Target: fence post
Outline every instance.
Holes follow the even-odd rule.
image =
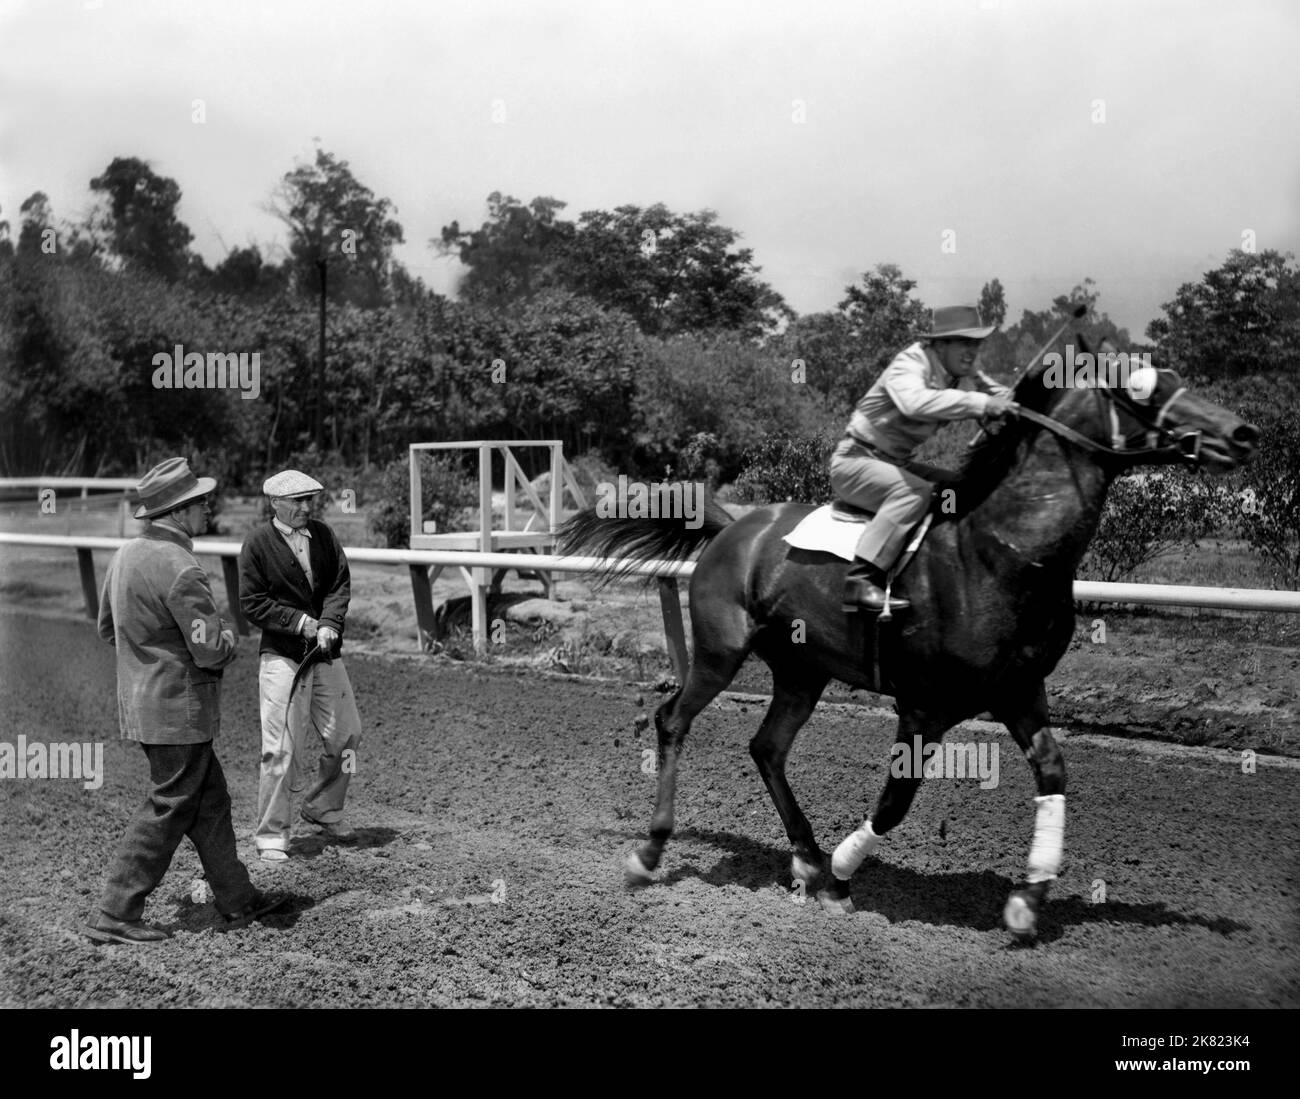
[[[76,551],[87,616],[93,620],[97,620],[99,608],[98,594],[93,559],[93,550],[77,547]]]
[[[668,648],[675,675],[679,686],[684,684],[689,663],[684,634],[684,628],[676,577],[661,577],[658,582],[660,599]]]
[[[240,605],[238,559],[234,557],[222,555],[221,561],[228,599],[230,614],[239,635],[246,636],[250,634],[249,624],[243,614]]]
[[[436,619],[432,596],[432,585],[426,565],[408,565],[416,611],[419,650],[423,651],[437,639]]]
[[[422,452],[416,450],[416,445],[410,444],[408,452],[410,464],[409,478],[410,522],[410,533],[412,537],[423,532],[422,516],[423,512],[422,499],[422,476],[420,468],[420,460]],[[408,548],[412,543],[408,538]]]
[[[479,481],[480,515],[479,549],[483,554],[493,551],[492,478],[492,447],[482,444],[479,448]],[[488,623],[487,616],[488,594],[487,589],[491,579],[490,569],[475,566],[471,571],[473,581],[471,585],[471,617],[474,648],[481,655],[488,650]]]

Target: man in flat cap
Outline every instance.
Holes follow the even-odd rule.
[[[118,550],[109,564],[100,603],[98,633],[116,648],[118,711],[122,738],[139,741],[148,761],[153,789],[118,847],[97,912],[90,915],[84,933],[95,941],[142,945],[168,938],[167,933],[141,921],[147,897],[162,880],[182,839],[187,835],[196,848],[218,909],[229,923],[245,923],[279,907],[287,898],[257,891],[236,852],[229,792],[212,744],[220,724],[221,671],[237,656],[234,634],[219,615],[207,575],[193,554],[192,537],[206,532],[213,478],[196,478],[184,458],[173,458],[155,467],[139,482],[137,519],[151,520],[143,534]]]
[[[311,506],[324,486],[302,472],[290,468],[267,479],[262,487],[275,517],[250,532],[240,554],[240,607],[249,621],[262,628],[259,671],[262,736],[261,771],[255,840],[261,859],[272,863],[287,860],[292,820],[292,794],[299,791],[298,775],[305,775],[306,790],[301,808],[302,820],[340,839],[350,834],[342,822],[345,799],[362,731],[351,683],[339,654],[350,597],[350,568],[343,549],[332,529],[323,521],[310,518]],[[291,689],[299,667],[311,655],[312,661],[289,708]]]

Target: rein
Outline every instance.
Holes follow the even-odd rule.
[[[1150,445],[1142,449],[1132,450],[1122,446],[1108,446],[1089,438],[1078,431],[1046,415],[1024,407],[1019,407],[1018,416],[1036,424],[1063,439],[1087,451],[1127,465],[1133,465],[1161,458],[1183,461],[1195,466],[1199,460],[1200,431],[1192,431],[1176,436],[1161,424],[1171,406],[1187,390],[1180,388],[1163,404],[1154,423],[1148,419],[1128,400],[1123,401],[1125,410],[1147,430],[1148,439],[1167,439],[1171,441],[1164,446]],[[1114,405],[1120,401],[1119,395],[1109,389],[1100,390],[1112,403],[1108,409],[1113,415]],[[1122,442],[1121,437],[1116,432],[1114,437]]]

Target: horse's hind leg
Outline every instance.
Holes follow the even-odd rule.
[[[674,826],[674,801],[678,761],[684,739],[694,718],[732,681],[748,653],[750,629],[747,617],[739,607],[709,614],[692,606],[694,651],[686,681],[678,691],[655,712],[655,723],[658,735],[657,796],[648,839],[625,861],[625,873],[629,884],[642,884],[652,880]]]
[[[1039,682],[1028,703],[995,711],[995,717],[1005,724],[1030,764],[1038,791],[1034,839],[1030,850],[1026,883],[1011,893],[1004,910],[1004,921],[1013,935],[1027,941],[1036,937],[1038,914],[1052,880],[1057,877],[1062,857],[1066,778],[1064,759],[1049,729],[1049,714],[1044,685]]]
[[[796,673],[774,666],[774,691],[772,701],[760,727],[750,743],[749,749],[794,847],[791,869],[792,877],[806,886],[816,888],[824,872],[826,860],[817,844],[810,824],[799,806],[785,774],[785,763],[796,735],[812,713],[830,677],[817,673]]]

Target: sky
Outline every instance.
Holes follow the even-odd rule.
[[[78,218],[92,206],[89,181],[118,156],[142,158],[182,187],[181,215],[210,265],[237,246],[283,249],[284,228],[266,209],[279,179],[322,147],[346,161],[360,181],[393,202],[406,237],[396,256],[435,290],[454,295],[461,266],[428,245],[450,221],[477,228],[493,190],[527,201],[544,194],[569,203],[563,214],[661,202],[678,213],[709,208],[743,239],[768,282],[801,314],[830,309],[877,263],[897,263],[928,306],[973,302],[991,278],[1006,287],[1009,323],[1091,277],[1100,293],[1099,308],[1138,339],[1181,285],[1222,264],[1234,247],[1300,252],[1300,4],[1293,0],[952,0],[827,2],[795,0],[484,0],[254,2],[250,1],[0,0],[0,216],[16,228],[21,201],[44,190],[58,218]]]

